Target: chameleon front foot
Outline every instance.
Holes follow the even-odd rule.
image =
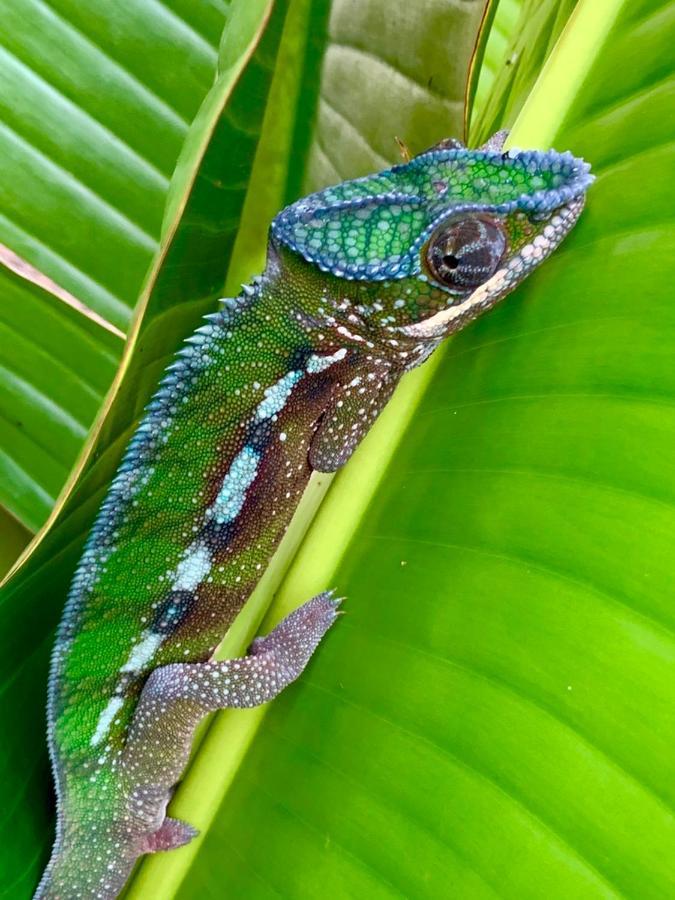
[[[238,659],[190,664],[170,664],[153,670],[142,692],[130,731],[123,764],[133,782],[142,782],[169,787],[177,781],[187,761],[194,729],[203,716],[218,709],[255,707],[272,699],[301,674],[323,636],[336,619],[339,602],[330,592],[323,592],[290,614],[270,634],[254,641],[247,656]]]

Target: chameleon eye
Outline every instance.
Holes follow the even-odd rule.
[[[471,290],[481,285],[496,271],[507,249],[507,241],[504,231],[498,222],[486,215],[475,214],[442,223],[431,236],[423,252],[427,268],[434,280],[457,291]]]

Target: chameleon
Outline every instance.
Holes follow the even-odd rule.
[[[504,149],[505,132],[499,132],[477,150],[450,138],[392,168],[318,191],[286,207],[270,223],[265,270],[232,299],[225,299],[187,339],[166,371],[127,448],[87,540],[71,586],[52,655],[48,707],[48,739],[57,796],[57,824],[53,851],[35,896],[41,900],[117,897],[140,855],[182,846],[198,833],[190,824],[167,816],[167,805],[187,763],[195,727],[208,712],[227,707],[250,707],[269,701],[299,675],[338,614],[339,598],[327,590],[297,609],[239,659],[214,660],[215,650],[252,591],[284,533],[313,471],[334,472],[346,462],[385,405],[402,375],[425,361],[440,343],[498,303],[555,250],[579,218],[592,177],[588,164],[566,152]]]

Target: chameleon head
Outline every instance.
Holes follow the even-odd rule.
[[[383,329],[385,336],[435,341],[459,329],[505,296],[557,247],[579,218],[586,190],[593,180],[588,164],[567,152],[502,150],[504,132],[476,151],[467,149],[449,139],[402,164],[372,176],[341,183],[296,202],[277,216],[271,228],[274,239],[343,284],[343,290],[369,324]]]

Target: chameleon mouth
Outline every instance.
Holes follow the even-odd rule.
[[[577,222],[585,203],[584,194],[573,198],[555,211],[540,234],[530,243],[525,245],[503,266],[461,302],[444,309],[424,320],[411,325],[401,326],[396,330],[407,337],[422,340],[437,340],[457,331],[484,312],[492,307],[512,290],[536,267],[552,253]]]
[[[504,153],[491,150],[441,149],[427,151],[407,163],[374,175],[346,182],[311,195],[287,207],[272,221],[272,234],[281,243],[323,271],[346,280],[380,281],[414,277],[420,274],[420,250],[439,223],[450,215],[471,212],[504,215],[520,210],[532,217],[546,218],[584,193],[593,180],[589,164],[568,152],[511,150]]]

